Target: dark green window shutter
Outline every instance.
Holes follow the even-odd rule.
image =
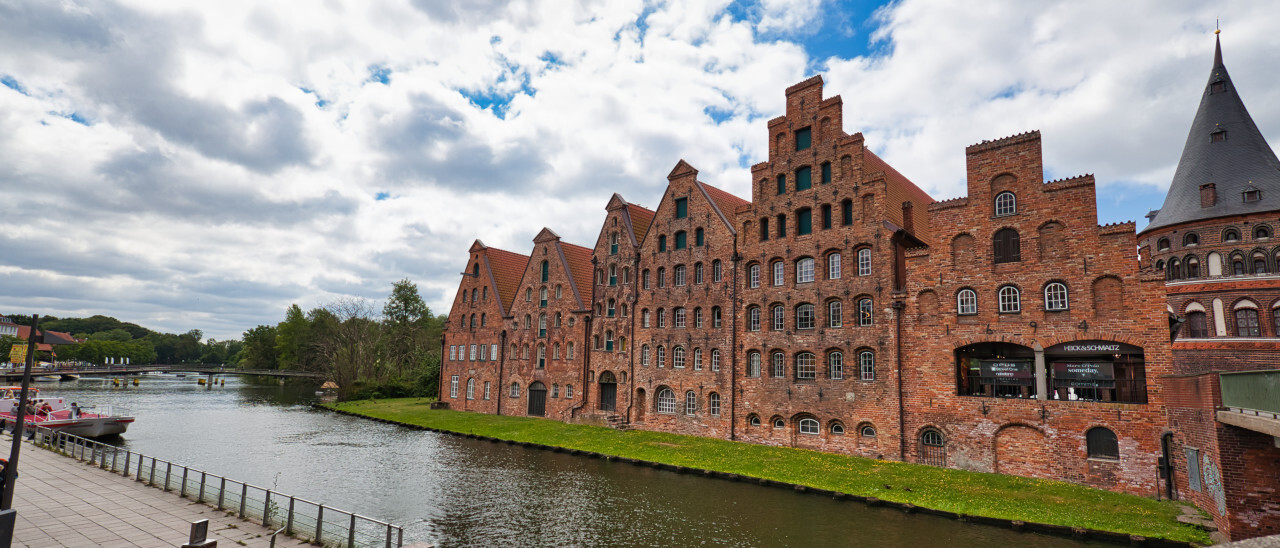
[[[544,283],[548,281],[549,275],[549,265],[547,261],[543,261],[541,264],[541,281]]]
[[[704,245],[704,230],[700,227],[695,230],[695,245],[700,247]]]
[[[796,145],[795,150],[799,151],[810,148],[811,144],[811,132],[809,128],[798,130],[795,134]]]
[[[676,218],[686,218],[688,214],[687,209],[687,198],[678,198],[675,200],[676,210]]]
[[[825,184],[831,182],[832,178],[831,164],[829,162],[825,162],[821,164],[821,183]]]
[[[780,195],[785,194],[786,190],[786,181],[785,174],[781,174],[777,176],[777,194]]]
[[[802,167],[796,171],[796,191],[806,190],[811,188],[811,167]]]
[[[846,200],[841,203],[842,211],[842,225],[849,226],[853,224],[852,214],[853,214],[852,200]]]
[[[811,209],[806,208],[797,212],[797,229],[798,235],[804,235],[811,234],[812,228]]]
[[[658,252],[666,252],[666,235],[660,235],[658,239]]]
[[[683,231],[680,231],[675,234],[675,249],[685,249],[687,244],[687,233]]]
[[[822,207],[822,229],[828,229],[832,228],[832,207],[828,204],[824,204]]]
[[[787,227],[786,222],[786,215],[777,215],[777,223],[778,237],[786,237],[786,231]]]

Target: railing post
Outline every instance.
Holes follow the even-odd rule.
[[[286,526],[286,535],[292,535],[293,529],[294,517],[295,501],[295,497],[291,495],[289,499],[289,505]]]
[[[183,465],[182,478],[182,482],[180,488],[180,497],[185,498],[185,491],[188,479],[189,468]]]
[[[149,474],[147,484],[154,487],[154,482],[155,470],[157,466],[157,460],[152,456],[152,463]]]
[[[403,527],[397,527],[397,547],[403,547]]]
[[[265,490],[265,494],[263,514],[263,523],[264,527],[270,527],[270,523],[269,520],[271,512],[270,510],[271,496],[271,490],[267,489],[269,490]]]
[[[219,493],[218,498],[217,507],[220,511],[224,509],[224,505],[226,485],[226,478],[222,476],[220,483]]]
[[[318,512],[316,525],[315,540],[316,543],[323,546],[322,531],[324,508],[323,503],[318,506]]]
[[[248,486],[247,483],[242,483],[242,491],[240,501],[239,515],[240,519],[244,519],[245,515],[245,511],[247,499],[247,490]]]
[[[92,465],[96,465],[97,455],[97,451],[96,442],[91,442],[86,440],[84,444],[85,448],[89,453],[89,459],[88,464]]]
[[[127,479],[130,475],[130,465],[132,456],[131,451],[127,450],[126,455],[125,466],[123,472],[123,476]]]
[[[170,483],[172,472],[172,462],[167,462],[165,480],[163,490],[168,492],[170,489]]]
[[[391,523],[387,523],[386,539],[385,546],[387,548],[391,548],[392,544],[392,535],[393,527]]]
[[[116,467],[118,460],[118,448],[114,448],[113,453],[110,471],[113,473],[116,471]]]
[[[348,541],[348,548],[354,548],[355,544],[356,524],[356,517],[353,512],[351,515],[349,530]]]
[[[204,497],[207,474],[206,472],[202,471],[201,474],[200,486],[197,498],[197,502],[203,502],[203,497]]]

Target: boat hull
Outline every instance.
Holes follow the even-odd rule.
[[[93,438],[121,434],[125,432],[130,424],[136,419],[132,417],[103,417],[101,418],[82,418],[78,419],[43,421],[35,424],[58,431],[77,436]]]

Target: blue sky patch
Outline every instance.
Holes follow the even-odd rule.
[[[391,72],[389,68],[377,65],[371,65],[369,68],[370,76],[367,82],[378,82],[385,85],[389,85],[389,79]]]
[[[4,74],[6,75],[0,75],[0,83],[7,87],[24,95],[30,96],[29,94],[21,84],[14,78],[10,75]]]
[[[703,112],[713,121],[718,125],[732,118],[733,114],[732,110],[723,109],[713,106],[708,106],[703,109]]]
[[[390,198],[390,193],[383,191],[376,193],[375,198],[376,201],[382,201],[386,200]]]

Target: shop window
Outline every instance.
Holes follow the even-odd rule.
[[[956,350],[959,383],[958,391],[961,396],[973,396],[1034,399],[1036,395],[1036,385],[1034,371],[1034,353],[1032,349],[1024,346],[1007,343],[977,343]]]
[[[1087,450],[1089,458],[1093,458],[1113,460],[1119,460],[1118,440],[1116,435],[1112,430],[1102,427],[1096,427],[1089,430],[1086,434]]]
[[[1086,340],[1062,343],[1046,348],[1044,352],[1048,364],[1047,373],[1050,377],[1050,399],[1147,404],[1144,354],[1140,347],[1109,341]]]

